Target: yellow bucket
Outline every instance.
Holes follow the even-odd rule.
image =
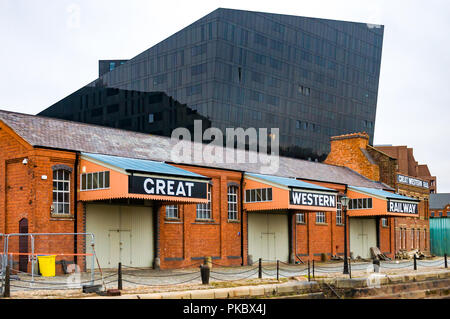
[[[38,256],[39,268],[42,276],[47,277],[54,277],[55,275],[55,255],[52,255],[48,256]]]

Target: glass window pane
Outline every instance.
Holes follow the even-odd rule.
[[[104,172],[100,172],[99,175],[99,179],[98,184],[99,188],[104,188]]]
[[[263,201],[267,201],[267,189],[262,189],[261,192],[261,200]]]
[[[81,189],[84,190],[86,190],[87,184],[87,179],[86,174],[82,174],[82,185]]]
[[[92,189],[92,175],[90,172],[87,176],[88,183],[87,184],[87,189],[90,190]]]
[[[105,188],[109,188],[110,186],[110,172],[108,171],[106,172],[105,173]]]
[[[98,183],[98,173],[93,173],[93,189],[97,189],[99,188]]]

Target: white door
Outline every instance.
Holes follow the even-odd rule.
[[[107,205],[88,204],[86,211],[86,231],[95,234],[95,249],[101,268],[116,268],[119,262],[126,266],[143,267],[152,267],[153,263],[153,215],[151,207],[137,206],[129,206]],[[87,251],[90,252],[90,247],[86,247]]]
[[[252,255],[254,263],[260,258],[267,262],[273,262],[277,260],[285,262],[289,262],[289,246],[288,223],[288,215],[280,213],[269,214],[267,213],[248,213],[248,245],[249,255]]]
[[[349,226],[350,236],[350,251],[353,252],[355,258],[359,256],[362,258],[370,258],[370,247],[377,247],[376,221],[376,219],[370,218],[350,218]]]

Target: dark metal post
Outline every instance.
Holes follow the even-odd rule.
[[[210,267],[208,265],[204,264],[202,265],[200,265],[201,277],[203,286],[204,285],[209,285],[210,273]]]
[[[447,254],[444,254],[444,258],[445,268],[448,268]]]
[[[415,254],[414,255],[414,270],[417,270],[417,258]]]
[[[119,262],[118,267],[118,290],[122,290],[123,286],[122,285],[122,266],[121,262]]]
[[[5,282],[4,293],[4,297],[10,297],[10,266],[8,265],[6,266],[5,275]]]
[[[343,274],[349,274],[348,260],[348,256],[347,237],[347,206],[343,206],[342,208],[343,212],[344,224],[344,257]]]
[[[277,281],[279,281],[279,260],[277,260]]]
[[[351,271],[351,261],[350,257],[348,261],[349,269],[349,274],[350,280],[352,278]]]
[[[261,279],[262,279],[262,260],[263,259],[259,258],[258,267],[258,278]]]
[[[315,262],[313,259],[312,264],[312,276],[315,280]]]
[[[310,279],[310,262],[308,259],[308,281],[312,281]]]

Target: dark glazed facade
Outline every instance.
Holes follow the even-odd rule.
[[[121,65],[117,66],[88,86],[147,92],[160,91],[192,109],[211,121],[211,125],[223,130],[228,127],[255,127],[280,128],[280,139],[281,153],[285,155],[323,160],[330,150],[329,137],[351,132],[364,131],[368,133],[372,144],[374,131],[384,27],[376,25],[227,9],[220,8]],[[71,115],[75,121],[90,122],[87,118],[77,115],[94,106],[78,104],[69,105],[67,97],[40,114],[62,118]],[[144,108],[147,119],[152,111]],[[125,112],[121,108],[117,114]],[[65,114],[56,111],[63,109]]]

